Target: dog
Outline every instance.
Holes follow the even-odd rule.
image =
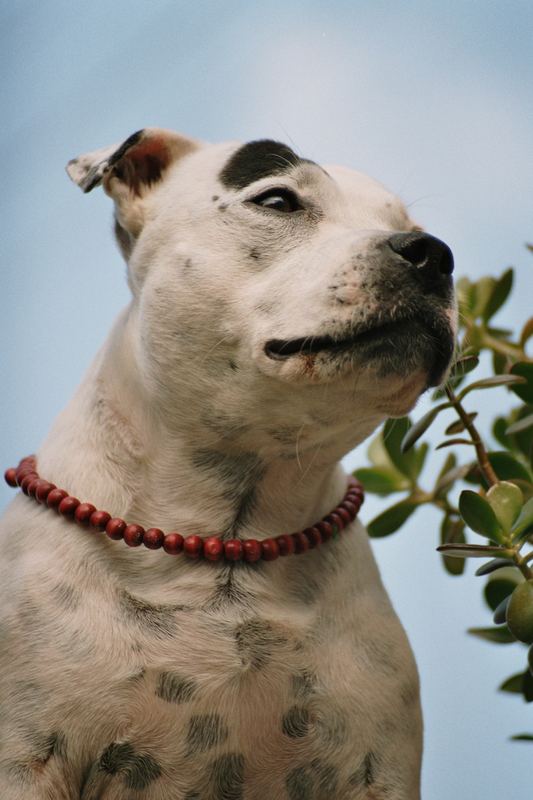
[[[412,222],[402,202],[377,182],[347,167],[323,167],[270,140],[210,145],[163,129],[146,128],[118,144],[69,161],[68,174],[86,193],[101,185],[114,202],[116,239],[125,258],[132,297],[67,409],[61,414],[37,455],[7,476],[28,491],[16,495],[2,522],[1,798],[11,800],[418,800],[422,736],[418,674],[408,641],[385,592],[362,524],[327,516],[347,492],[347,478],[338,462],[388,417],[404,416],[427,388],[443,381],[452,355],[455,325],[450,248]],[[274,538],[294,532],[303,552],[292,553]],[[84,531],[69,518],[80,499],[79,522],[96,521]],[[51,507],[68,495],[78,499],[58,515]]]

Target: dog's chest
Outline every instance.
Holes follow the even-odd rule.
[[[358,630],[356,619],[341,620],[335,629],[315,604],[281,614],[275,605],[250,607],[233,599],[226,607],[206,609],[144,603],[127,593],[120,600],[127,618],[112,646],[116,656],[103,666],[98,681],[87,670],[84,696],[78,706],[92,722],[90,766],[85,766],[83,800],[125,797],[120,791],[141,789],[145,798],[183,797],[189,800],[283,798],[380,798],[398,782],[402,772],[410,770],[402,753],[406,741],[417,738],[416,676],[401,670],[401,681],[394,670],[405,661],[401,640],[389,636],[389,644],[367,638],[367,631]]]

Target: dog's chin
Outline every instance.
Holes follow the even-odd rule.
[[[423,322],[413,319],[389,323],[345,336],[324,335],[290,339],[270,339],[264,344],[260,358],[262,371],[285,381],[314,384],[356,379],[375,386],[377,403],[385,402],[389,415],[399,415],[404,407],[410,408],[422,391],[443,381],[453,353],[454,341],[453,334],[447,320],[443,318],[429,326]],[[398,412],[389,411],[394,404],[399,408]]]

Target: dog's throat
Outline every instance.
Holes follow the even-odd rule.
[[[170,555],[182,554],[192,559],[203,559],[213,562],[223,561],[230,562],[244,561],[250,563],[260,560],[271,561],[281,556],[303,553],[339,536],[345,528],[355,520],[364,498],[363,488],[358,481],[350,477],[346,492],[341,502],[315,525],[298,532],[280,535],[260,541],[255,539],[224,539],[218,536],[211,536],[204,539],[197,535],[182,536],[179,532],[164,533],[161,529],[155,527],[146,529],[138,524],[129,524],[121,518],[113,517],[107,511],[99,510],[91,503],[81,502],[66,491],[43,479],[38,474],[35,456],[28,456],[20,461],[18,467],[5,470],[5,481],[12,487],[21,489],[23,493],[45,507],[93,533],[104,532],[112,540],[122,540],[130,547],[144,546],[149,549],[162,549]]]

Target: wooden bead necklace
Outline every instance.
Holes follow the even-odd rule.
[[[350,478],[345,496],[339,505],[319,522],[305,530],[260,541],[255,539],[234,539],[224,540],[216,535],[203,539],[197,535],[183,536],[176,532],[166,534],[159,528],[144,529],[141,525],[129,524],[121,518],[112,518],[108,512],[98,509],[91,503],[81,502],[66,491],[41,478],[36,469],[36,460],[33,455],[20,460],[18,467],[5,470],[5,481],[12,487],[19,487],[24,494],[83,527],[93,531],[104,531],[110,539],[123,541],[130,547],[144,546],[153,550],[163,548],[166,553],[173,555],[182,553],[193,560],[203,558],[209,561],[254,562],[259,560],[270,561],[289,554],[300,554],[316,547],[341,533],[356,517],[364,498],[363,488],[357,480]]]

